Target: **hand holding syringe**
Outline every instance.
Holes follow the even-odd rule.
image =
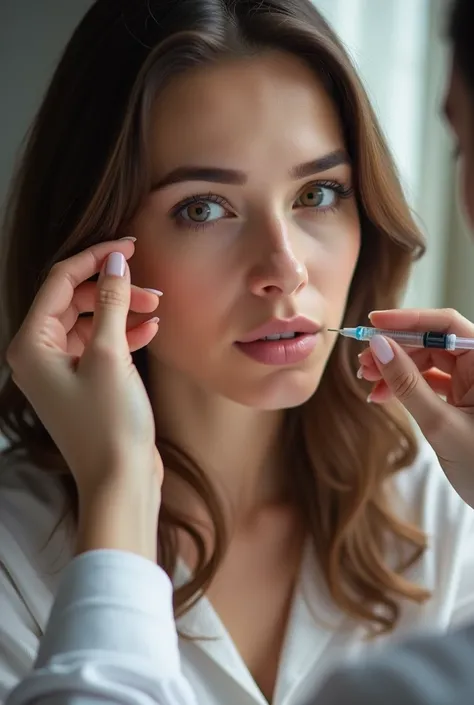
[[[448,478],[462,498],[474,509],[474,324],[453,310],[396,309],[372,312],[369,316],[370,326],[361,326],[347,330],[343,329],[340,334],[369,344],[358,355],[359,368],[357,376],[373,385],[369,397],[371,403],[382,404],[396,397],[411,414],[435,451]]]
[[[460,337],[453,333],[403,331],[387,330],[363,326],[359,326],[354,328],[327,329],[332,332],[336,332],[345,337],[352,338],[359,341],[369,341],[376,335],[381,335],[393,339],[402,346],[421,348],[430,348],[441,349],[449,351],[460,350],[474,350],[474,338]]]

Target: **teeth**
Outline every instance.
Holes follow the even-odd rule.
[[[273,341],[283,339],[291,339],[297,336],[295,332],[287,332],[289,333],[276,334],[267,336],[263,338],[262,339],[262,340],[266,340]]]

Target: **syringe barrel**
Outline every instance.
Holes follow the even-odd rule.
[[[413,331],[395,331],[380,329],[369,327],[359,326],[357,329],[357,339],[363,341],[368,341],[376,335],[380,335],[391,338],[397,341],[400,345],[410,347],[424,347],[424,333]]]

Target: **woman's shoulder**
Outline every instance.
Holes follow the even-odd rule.
[[[462,528],[466,529],[474,523],[474,511],[461,499],[448,480],[433,449],[424,438],[420,436],[418,453],[413,463],[399,471],[394,477],[395,487],[404,507],[404,511],[408,512],[407,519],[415,522],[428,533],[439,533],[442,525],[445,529],[451,527],[457,531]]]

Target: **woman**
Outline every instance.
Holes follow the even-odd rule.
[[[301,702],[313,692],[327,669],[367,648],[367,634],[380,644],[429,623],[446,629],[474,614],[471,538],[473,514],[448,485],[430,448],[418,446],[408,421],[395,405],[366,405],[369,386],[357,379],[359,347],[347,340],[336,340],[326,329],[358,323],[374,308],[391,309],[422,245],[367,98],[340,44],[308,0],[127,2],[98,0],[77,29],[62,58],[30,136],[12,199],[5,266],[6,358],[11,370],[0,399],[1,425],[13,444],[2,469],[2,613],[10,615],[1,627],[3,697],[19,683],[9,702],[96,697],[127,703],[139,685],[148,701],[224,703]],[[173,642],[169,574],[173,581],[182,675]],[[27,676],[41,644],[35,671]]]

